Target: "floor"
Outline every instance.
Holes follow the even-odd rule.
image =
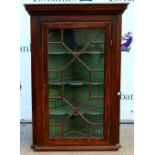
[[[100,151],[96,152],[97,151],[77,152],[37,152],[33,151],[30,147],[32,143],[32,134],[31,129],[32,131],[32,125],[30,124],[21,124],[21,135],[20,140],[21,138],[21,144],[20,149],[21,147],[20,154],[21,155],[87,155],[107,155],[133,155],[134,153],[134,125],[132,124],[122,124],[120,130],[120,142],[122,146],[122,148],[117,151],[103,151],[105,152]]]

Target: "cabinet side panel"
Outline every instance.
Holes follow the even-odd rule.
[[[119,129],[120,123],[119,125],[120,119],[120,96],[117,95],[117,94],[120,90],[120,73],[121,55],[121,15],[120,15],[113,17],[112,32],[112,57],[111,74],[111,94],[111,128],[110,139],[110,143],[115,144],[119,143]]]
[[[42,118],[42,81],[41,64],[42,61],[41,56],[41,50],[40,45],[41,47],[40,40],[40,28],[39,17],[31,16],[31,61],[32,87],[32,114],[33,132],[33,144],[37,145],[41,143],[42,139],[42,126],[41,122]]]

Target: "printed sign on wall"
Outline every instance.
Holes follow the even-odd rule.
[[[102,3],[100,2],[109,3],[113,2],[112,3],[116,2],[121,3],[126,2],[124,3],[130,2],[128,8],[123,15],[122,24],[122,41],[121,45],[122,49],[121,75],[121,91],[120,95],[121,103],[121,121],[126,121],[126,122],[135,120],[134,119],[133,112],[133,101],[134,97],[133,92],[133,50],[134,46],[133,45],[134,41],[133,22],[133,6],[134,8],[133,0],[79,0],[21,0],[20,15],[21,30],[20,35],[21,33],[20,40],[20,65],[21,70],[20,74],[21,78],[20,82],[21,94],[20,93],[21,97],[20,101],[21,103],[21,117],[20,115],[21,120],[31,121],[32,117],[31,98],[31,66],[30,35],[30,19],[28,14],[25,10],[23,4],[30,3],[36,4],[41,3]]]

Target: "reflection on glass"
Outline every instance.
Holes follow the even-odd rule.
[[[59,138],[66,137],[64,138],[79,137],[83,138],[94,137],[103,137],[104,112],[104,105],[103,101],[104,95],[104,91],[103,87],[104,83],[104,41],[105,33],[104,29],[51,29],[48,33],[48,95],[49,103],[48,101],[49,109],[49,138]]]

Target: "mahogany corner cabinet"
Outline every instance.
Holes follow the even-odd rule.
[[[124,3],[114,3],[112,4],[34,4],[26,4],[25,7],[30,15],[31,25],[31,46],[32,76],[32,110],[33,132],[33,142],[32,147],[34,150],[59,151],[68,150],[72,151],[89,150],[116,150],[120,149],[119,138],[120,92],[121,37],[121,24],[122,14],[127,7],[128,4]]]

